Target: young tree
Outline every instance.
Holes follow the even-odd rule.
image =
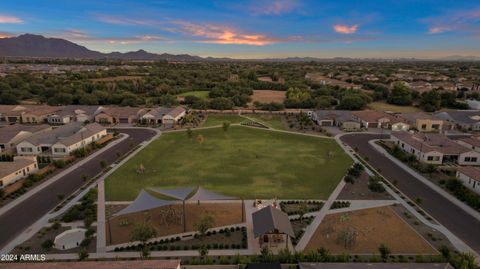
[[[306,201],[305,201],[301,203],[298,210],[298,213],[300,217],[300,221],[301,223],[303,222],[303,218],[306,213],[308,213],[308,205]]]
[[[230,126],[230,122],[226,121],[224,123],[223,121],[222,127],[224,131],[224,132],[228,131],[228,130]]]
[[[391,251],[385,244],[381,244],[378,249],[380,253],[382,259],[385,261],[388,259],[391,252]]]
[[[150,251],[148,245],[146,244],[148,240],[153,239],[156,235],[156,231],[154,227],[147,223],[140,223],[135,226],[133,231],[132,232],[131,237],[132,241],[139,241],[141,242],[141,246],[142,256],[144,258],[148,257],[150,255]]]
[[[214,219],[212,215],[208,215],[208,214],[201,217],[201,219],[196,223],[195,224],[195,228],[199,233],[200,239],[203,240],[208,230],[212,228],[214,224]]]
[[[202,134],[198,134],[196,138],[196,140],[198,144],[203,145],[203,144],[205,140],[203,135]]]
[[[78,254],[79,260],[81,261],[87,259],[89,256],[89,254],[86,248],[84,247],[82,247]]]

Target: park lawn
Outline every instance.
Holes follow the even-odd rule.
[[[373,102],[369,104],[368,105],[369,108],[374,110],[381,111],[388,111],[400,113],[413,112],[417,112],[422,111],[418,108],[413,106],[402,106],[390,104],[383,102],[379,101],[381,102]]]
[[[247,119],[238,115],[226,114],[208,114],[207,117],[206,121],[203,123],[202,127],[206,127],[219,126],[223,124],[224,122],[228,122],[231,124],[237,124],[247,120]]]
[[[339,182],[352,162],[351,158],[336,144],[335,140],[302,135],[278,132],[241,126],[232,126],[225,132],[221,127],[194,131],[191,139],[186,132],[165,133],[108,177],[106,181],[106,198],[110,201],[126,201],[133,200],[143,188],[154,187],[172,188],[201,186],[211,191],[236,197],[250,199],[257,198],[270,199],[274,198],[285,199],[327,199]],[[201,146],[195,138],[200,134],[204,136],[204,142]],[[145,169],[142,174],[136,173],[141,163]]]
[[[175,95],[179,97],[191,96],[195,96],[202,99],[207,99],[209,95],[209,91],[188,91],[190,92],[186,92]]]
[[[286,130],[284,122],[282,120],[282,116],[278,115],[272,115],[268,114],[262,115],[264,114],[252,115],[246,115],[246,116],[262,124],[274,129],[281,130]]]

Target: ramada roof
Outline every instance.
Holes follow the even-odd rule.
[[[480,169],[475,167],[469,166],[462,166],[457,168],[457,171],[475,180],[480,182]]]
[[[441,134],[436,134],[418,133],[412,134],[408,132],[404,131],[399,131],[397,132],[392,132],[391,135],[408,144],[418,150],[422,152],[431,152],[435,151],[443,154],[450,155],[456,155],[464,153],[471,151],[470,149],[459,144],[449,139],[445,136]]]

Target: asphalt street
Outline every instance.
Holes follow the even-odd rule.
[[[128,138],[113,146],[91,159],[86,163],[72,171],[11,209],[0,216],[0,250],[9,242],[54,208],[60,201],[57,195],[62,194],[66,197],[78,190],[84,183],[81,177],[84,175],[91,178],[101,172],[102,168],[99,162],[105,161],[107,165],[112,164],[117,158],[118,153],[123,154],[142,142],[150,140],[156,134],[154,131],[146,129],[124,129],[118,128],[119,132],[129,134]],[[29,195],[28,192],[24,195]]]
[[[359,154],[363,157],[368,157],[368,162],[386,178],[391,182],[398,181],[397,187],[411,199],[420,198],[422,201],[420,206],[444,226],[467,244],[478,253],[480,253],[480,222],[448,199],[438,193],[411,175],[382,154],[375,150],[368,142],[373,139],[388,138],[388,136],[383,136],[376,134],[353,134],[341,136],[341,140],[352,148],[357,149]]]

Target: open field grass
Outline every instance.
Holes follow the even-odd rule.
[[[358,254],[378,254],[378,248],[381,244],[385,244],[391,250],[392,254],[427,254],[435,255],[439,253],[433,247],[402,219],[398,216],[392,208],[388,207],[380,207],[343,213],[330,214],[325,217],[320,225],[307,245],[306,250],[315,250],[321,247],[325,247],[333,253],[339,254],[343,253]],[[346,233],[354,234],[351,246],[350,244],[345,245],[345,241],[340,238]]]
[[[190,92],[186,92],[175,95],[179,97],[191,96],[195,96],[202,99],[207,99],[209,94],[209,91],[188,91]]]
[[[280,115],[260,114],[247,114],[249,115],[244,115],[256,121],[274,129],[281,130],[286,130],[285,124],[282,120],[282,116]]]
[[[211,191],[227,195],[244,198],[279,198],[326,199],[341,179],[352,162],[334,140],[265,130],[239,126],[233,126],[225,133],[221,127],[194,131],[193,138],[188,138],[186,132],[165,133],[117,170],[106,181],[106,198],[110,201],[118,201],[133,200],[142,188],[155,187],[173,188],[184,186],[201,186]],[[200,133],[204,138],[204,144],[199,144],[195,138]],[[141,174],[137,173],[138,167],[143,164],[145,171]]]
[[[208,114],[207,117],[206,121],[203,123],[202,127],[220,126],[221,125],[225,122],[230,122],[231,124],[235,124],[240,123],[246,120],[247,119],[238,115],[232,115],[224,114],[226,115],[220,114]]]
[[[379,111],[389,111],[401,113],[408,112],[416,112],[421,111],[420,109],[412,106],[401,106],[389,104],[385,102],[372,102],[367,106],[371,109]]]

